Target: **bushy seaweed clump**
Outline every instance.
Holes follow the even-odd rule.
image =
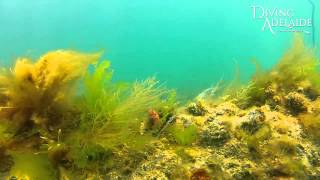
[[[104,167],[107,172],[117,169],[116,170],[125,174],[130,174],[132,167],[128,161],[124,159],[120,162],[121,160],[110,157],[115,157],[119,147],[125,147],[130,152],[135,152],[139,154],[139,150],[141,150],[152,140],[157,138],[157,135],[161,129],[173,115],[175,103],[175,95],[174,91],[168,90],[161,85],[153,78],[131,84],[117,83],[113,83],[111,80],[112,73],[109,69],[109,63],[105,61],[96,65],[95,69],[92,73],[88,72],[84,79],[84,90],[82,98],[79,100],[82,104],[82,113],[77,130],[73,131],[67,139],[66,137],[66,143],[71,146],[69,155],[73,161],[75,166],[82,169],[93,170],[94,174],[99,174],[98,170]],[[138,161],[141,161],[143,156],[133,154],[129,161],[135,162],[132,166],[137,166]],[[98,148],[99,151],[93,150]]]
[[[65,124],[72,124],[74,117],[69,114],[75,110],[72,101],[76,94],[77,81],[85,74],[88,65],[97,61],[100,56],[100,53],[92,54],[85,54],[72,51],[68,51],[58,50],[60,51],[49,52],[34,62],[30,59],[24,58],[19,58],[12,69],[7,69],[3,68],[0,75],[0,98],[1,106],[0,111],[1,147],[3,152],[14,151],[22,151],[41,152],[44,145],[56,140],[56,132],[61,128],[66,128]],[[11,175],[17,175],[14,170],[24,165],[20,164],[28,160],[30,168],[37,166],[35,161],[33,162],[26,159],[22,160],[27,156],[19,156],[21,160],[17,160],[17,156],[13,156],[9,155],[4,156],[12,158],[1,158],[1,164],[8,164],[11,159],[15,162],[11,164],[13,170]],[[46,156],[39,156],[41,162],[45,161],[49,162]],[[35,172],[29,172],[31,175],[19,174],[19,176],[27,176],[32,179],[36,177],[30,176]]]
[[[143,145],[144,141],[140,141],[145,137],[144,133],[148,128],[151,129],[149,121],[157,121],[151,117],[147,113],[151,110],[158,114],[159,118],[159,122],[151,122],[160,125],[165,122],[172,112],[175,105],[175,95],[174,91],[168,90],[157,82],[156,78],[149,78],[149,79],[131,84],[118,83],[114,83],[111,81],[112,73],[109,68],[109,61],[105,61],[95,65],[94,71],[92,73],[88,72],[85,76],[84,81],[84,92],[81,100],[83,112],[79,125],[79,133],[82,135],[88,135],[88,140],[108,147],[122,143],[130,143],[132,146],[135,142]]]
[[[278,108],[277,105],[282,106],[290,106],[285,96],[291,93],[298,92],[313,100],[319,95],[320,89],[319,84],[320,74],[318,70],[318,60],[313,50],[305,46],[302,36],[295,35],[292,48],[288,50],[277,64],[271,69],[267,71],[263,71],[258,62],[254,59],[253,61],[256,66],[256,72],[252,80],[245,86],[239,84],[240,77],[236,77],[224,90],[223,94],[224,100],[231,100],[236,103],[239,107],[246,108],[253,106],[260,106],[264,104],[268,104],[274,108]],[[236,76],[240,76],[238,72]]]
[[[64,168],[86,169],[95,172],[101,167],[108,166],[108,159],[112,152],[111,148],[126,144],[134,148],[141,147],[152,138],[156,137],[155,135],[160,129],[173,115],[173,111],[176,104],[174,91],[168,90],[154,78],[130,84],[111,82],[112,73],[109,61],[97,62],[101,53],[89,54],[60,50],[47,53],[34,62],[30,59],[22,58],[18,59],[12,70],[3,68],[0,75],[0,101],[1,105],[0,112],[0,161],[4,164],[4,158],[8,156],[7,151],[25,150],[46,155],[38,157],[40,162],[51,161],[53,167],[59,167],[60,173],[51,176],[54,180],[57,176],[63,177]],[[24,156],[20,156],[18,161],[14,154],[13,158],[16,162],[12,168],[12,175],[21,176],[25,175],[15,173],[23,161]],[[93,68],[88,70],[89,65],[93,65]]]
[[[84,76],[81,94],[77,102],[80,104],[81,114],[80,119],[76,128],[66,139],[65,141],[71,148],[69,155],[74,161],[75,165],[80,168],[99,169],[100,166],[107,166],[111,169],[119,164],[107,159],[113,150],[119,146],[127,146],[132,151],[141,150],[151,140],[156,138],[158,133],[161,129],[173,115],[173,112],[176,105],[175,96],[175,92],[167,89],[154,78],[150,78],[143,81],[138,81],[131,84],[127,83],[116,83],[112,82],[112,73],[109,60],[94,65],[93,71],[88,71]],[[101,149],[95,153],[93,149]]]
[[[18,130],[23,130],[23,128],[29,128],[35,125],[40,126],[48,130],[61,122],[64,113],[68,107],[70,98],[75,94],[75,82],[84,75],[89,64],[94,62],[99,58],[100,54],[84,54],[71,51],[54,51],[56,52],[51,52],[41,57],[34,63],[30,59],[22,58],[18,59],[12,70],[4,69],[1,74],[0,78],[1,96],[1,119],[7,119]]]

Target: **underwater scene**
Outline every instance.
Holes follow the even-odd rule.
[[[225,1],[203,0],[142,0],[138,1],[122,0],[29,0],[0,0],[0,180],[241,180],[315,180],[320,179],[320,68],[319,64],[320,26],[320,0],[235,0]]]

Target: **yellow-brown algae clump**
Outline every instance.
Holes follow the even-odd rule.
[[[41,57],[34,63],[30,59],[24,58],[19,58],[11,71],[7,70],[2,72],[0,76],[0,86],[2,90],[1,95],[5,101],[3,102],[1,111],[5,111],[8,113],[1,113],[3,119],[8,119],[12,121],[18,129],[22,128],[27,124],[39,124],[42,126],[52,125],[57,123],[61,112],[68,103],[68,100],[73,93],[75,93],[75,81],[84,75],[87,70],[88,65],[96,62],[100,56],[100,53],[90,54],[79,53],[72,51],[59,50],[57,51],[50,52]]]

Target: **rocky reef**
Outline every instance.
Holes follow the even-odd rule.
[[[257,64],[257,72],[248,84],[232,83],[223,87],[218,86],[208,90],[186,105],[178,104],[175,97],[175,92],[166,88],[153,78],[133,83],[113,83],[109,61],[98,62],[100,54],[86,54],[70,51],[59,51],[51,52],[39,58],[35,63],[28,59],[19,59],[12,70],[4,68],[1,72],[0,91],[0,179],[39,179],[43,180],[60,179],[64,180],[81,179],[125,179],[144,180],[189,179],[194,180],[227,179],[320,179],[320,148],[319,144],[320,130],[320,73],[318,67],[318,61],[313,50],[305,47],[301,38],[296,38],[292,48],[288,50],[275,66],[269,70],[263,72]]]

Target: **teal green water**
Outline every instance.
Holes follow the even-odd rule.
[[[254,71],[254,67],[249,60],[253,58],[258,59],[265,68],[271,67],[289,46],[292,39],[292,33],[278,33],[274,35],[268,31],[261,32],[263,22],[253,19],[251,5],[258,5],[266,7],[289,8],[293,9],[295,17],[311,17],[311,5],[309,0],[255,0],[231,0],[227,1],[209,0],[104,0],[29,0],[0,0],[0,56],[1,64],[9,65],[17,56],[26,55],[36,57],[48,51],[63,48],[87,51],[105,50],[104,58],[109,59],[115,72],[115,80],[133,81],[155,75],[161,81],[166,82],[168,86],[177,89],[181,97],[193,97],[202,90],[214,84],[222,78],[226,80],[232,79],[237,64],[239,64],[244,79],[248,79]],[[320,4],[319,0],[313,0],[315,4],[315,47],[319,46],[320,18]],[[305,35],[306,42],[312,47],[312,35]]]

